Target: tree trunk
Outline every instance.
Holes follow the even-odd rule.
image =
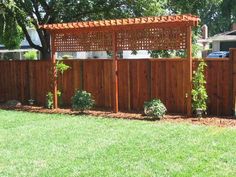
[[[51,58],[51,52],[47,49],[42,49],[40,52],[40,60],[50,60]]]
[[[38,31],[38,33],[41,37],[40,42],[41,40],[42,47],[40,51],[41,52],[40,59],[43,60],[48,60],[52,59],[51,53],[51,49],[50,45],[51,47],[50,40],[50,34],[46,31]]]

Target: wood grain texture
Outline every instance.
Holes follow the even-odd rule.
[[[174,113],[187,114],[185,94],[187,87],[186,88],[185,69],[187,60],[151,60],[147,59],[139,60],[133,60],[123,59],[118,61],[118,84],[119,110],[126,111],[142,111],[144,102],[156,98],[160,99],[167,107],[169,113]],[[0,68],[1,72],[0,79],[0,101],[3,102],[13,99],[17,99],[26,105],[29,99],[35,99],[37,104],[43,106],[45,105],[45,98],[47,93],[52,90],[51,77],[51,62],[45,61],[0,61]],[[96,102],[96,106],[104,108],[112,109],[114,104],[113,95],[113,73],[112,68],[113,64],[113,60],[64,60],[65,63],[70,66],[70,69],[58,77],[58,86],[63,95],[63,101],[65,105],[71,106],[71,98],[77,89],[82,89],[91,92]],[[236,80],[232,64],[232,60],[206,60],[207,66],[205,74],[207,82],[206,86],[209,97],[208,102],[208,113],[212,115],[230,115],[232,112],[234,98],[236,91],[234,91]],[[193,70],[195,70],[199,61],[193,60]]]

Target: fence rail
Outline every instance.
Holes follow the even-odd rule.
[[[126,111],[132,110],[139,111],[143,109],[143,103],[153,98],[160,98],[164,103],[170,113],[177,113],[186,114],[186,72],[185,67],[187,59],[179,59],[124,59],[118,60],[118,80],[119,102],[119,109]],[[48,61],[0,61],[0,101],[3,102],[12,99],[17,99],[24,103],[32,98],[36,100],[38,105],[44,105],[46,95],[51,89],[50,81],[51,63]],[[64,60],[64,62],[70,66],[70,69],[58,77],[58,88],[62,91],[64,104],[71,105],[71,99],[76,89],[83,89],[91,92],[95,99],[97,107],[112,108],[113,100],[112,92],[113,88],[112,81],[112,59],[102,59],[80,60],[76,59],[74,60]],[[207,81],[207,89],[209,97],[208,104],[208,112],[213,115],[230,115],[232,112],[233,82],[232,61],[226,58],[224,59],[205,59],[208,66],[205,73]],[[199,60],[193,60],[193,71],[196,67]]]

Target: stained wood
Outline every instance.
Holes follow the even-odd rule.
[[[186,49],[187,54],[187,58],[186,73],[185,78],[186,76],[186,94],[187,98],[186,100],[187,112],[187,116],[191,116],[192,114],[192,97],[191,93],[192,87],[192,29],[190,25],[187,29],[187,51]]]
[[[186,84],[186,71],[185,69],[187,60],[153,60],[118,60],[118,83],[119,109],[123,111],[143,111],[143,102],[156,98],[160,99],[167,107],[169,113],[177,113],[186,114],[186,100],[185,95],[187,87]],[[4,102],[11,99],[16,99],[21,101],[26,104],[29,99],[35,99],[38,105],[44,106],[47,93],[52,90],[51,79],[51,62],[45,61],[0,61],[0,68],[1,72],[0,79],[0,101]],[[63,96],[63,101],[65,105],[71,106],[71,98],[74,94],[75,90],[82,89],[92,93],[98,107],[113,109],[114,100],[113,99],[113,74],[112,70],[113,60],[67,60],[63,61],[71,67],[71,68],[58,78],[58,86],[62,88]],[[212,115],[231,115],[233,96],[236,92],[233,92],[233,82],[236,83],[233,79],[235,75],[232,70],[231,60],[206,60],[208,66],[205,73],[207,82],[206,86],[209,97],[208,102],[208,113]],[[199,63],[198,62],[194,60],[193,65],[194,71]]]

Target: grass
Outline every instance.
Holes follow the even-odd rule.
[[[177,124],[161,122],[151,122],[97,118],[86,116],[53,115],[8,111],[0,110],[0,176],[89,176],[182,176],[236,176],[236,129],[230,128],[222,128],[192,125],[188,124]]]

